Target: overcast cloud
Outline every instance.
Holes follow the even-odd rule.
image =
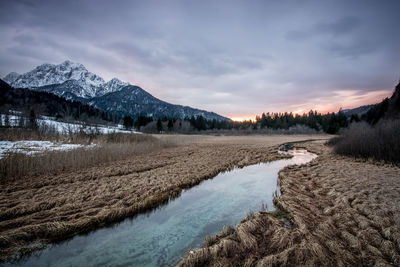
[[[399,17],[400,1],[371,1],[367,0],[351,1],[211,1],[58,1],[2,0],[0,4],[0,77],[12,71],[23,73],[43,63],[58,64],[67,59],[81,63],[89,70],[101,76],[107,80],[116,77],[141,87],[160,99],[170,102],[210,110],[229,117],[252,117],[265,111],[289,111],[300,112],[316,109],[323,111],[337,111],[340,107],[347,108],[376,102],[389,95],[400,77],[400,21]]]

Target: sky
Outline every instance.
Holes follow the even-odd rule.
[[[308,112],[311,108],[325,113],[378,102],[391,94],[400,77],[400,0],[305,0],[301,1],[277,0],[228,1],[220,0],[164,0],[111,1],[1,0],[0,5],[0,78],[13,71],[24,73],[43,63],[58,64],[66,60],[82,63],[88,70],[108,80],[115,77],[141,87],[156,97],[171,103],[209,110],[234,119],[248,119],[265,112]]]

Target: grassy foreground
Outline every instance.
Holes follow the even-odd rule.
[[[133,150],[131,154],[124,154],[125,159],[101,162],[94,166],[62,171],[28,174],[17,179],[5,179],[1,185],[0,196],[0,259],[4,261],[13,255],[29,253],[50,242],[62,240],[77,234],[87,232],[103,226],[117,222],[140,212],[156,207],[174,197],[178,196],[183,189],[190,187],[221,172],[237,166],[242,167],[247,165],[279,159],[286,156],[277,153],[277,146],[283,143],[311,139],[324,139],[328,137],[315,135],[309,136],[232,136],[228,137],[204,136],[170,136],[156,136],[162,144],[173,142],[174,146],[170,147],[161,146],[146,150]]]
[[[321,142],[319,143],[301,143],[310,151],[319,154],[318,158],[303,166],[288,166],[280,172],[280,184],[282,195],[274,200],[278,209],[275,213],[256,213],[252,219],[244,221],[229,231],[225,231],[213,238],[213,243],[205,243],[204,247],[188,253],[179,266],[345,266],[400,266],[400,167],[373,162],[367,162],[337,155]]]

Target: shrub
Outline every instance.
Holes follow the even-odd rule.
[[[332,139],[327,143],[333,146],[333,151],[339,154],[363,158],[371,158],[388,162],[396,163],[400,163],[400,120],[384,120],[377,123],[374,127],[364,122],[358,123],[354,123],[338,137]]]

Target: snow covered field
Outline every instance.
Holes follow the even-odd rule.
[[[94,126],[86,125],[82,123],[71,123],[56,121],[55,118],[45,116],[41,116],[37,121],[38,125],[41,126],[45,125],[45,126],[53,128],[60,133],[67,134],[70,132],[80,132],[81,130],[87,133],[96,132],[104,134],[115,133],[135,133],[139,134],[140,133],[133,130],[125,130],[122,125],[113,126],[101,125]],[[8,126],[18,126],[21,117],[14,110],[14,115],[8,115]],[[0,113],[1,119],[1,124],[6,126],[6,115]]]
[[[69,144],[57,143],[49,141],[34,141],[31,140],[27,141],[0,141],[0,159],[6,156],[10,153],[23,153],[29,155],[31,155],[47,151],[65,151],[83,147],[88,149],[94,147],[96,144],[89,145],[73,144]]]
[[[0,159],[11,153],[23,153],[29,155],[40,153],[46,151],[65,151],[83,147],[86,148],[91,148],[95,146],[95,144],[88,145],[59,143],[48,141],[37,141],[28,140],[24,141],[0,141]],[[62,134],[77,133],[82,131],[88,133],[99,133],[103,134],[118,133],[127,133],[140,134],[140,132],[125,130],[122,125],[113,126],[101,125],[92,126],[77,122],[73,123],[62,122],[55,120],[55,118],[45,116],[41,116],[37,119],[37,123],[40,127],[55,131]],[[20,125],[21,116],[21,112],[15,111],[9,111],[13,113],[10,115],[0,114],[0,123],[4,126],[16,126]]]
[[[38,119],[38,123],[44,123],[48,126],[56,128],[58,132],[63,133],[67,133],[70,131],[74,132],[78,132],[82,129],[84,131],[88,133],[93,132],[98,132],[103,134],[116,133],[139,133],[135,131],[133,131],[125,130],[122,125],[115,126],[111,126],[101,125],[93,126],[85,125],[77,123],[69,123],[56,121],[52,118],[50,117],[42,116],[42,119]]]

